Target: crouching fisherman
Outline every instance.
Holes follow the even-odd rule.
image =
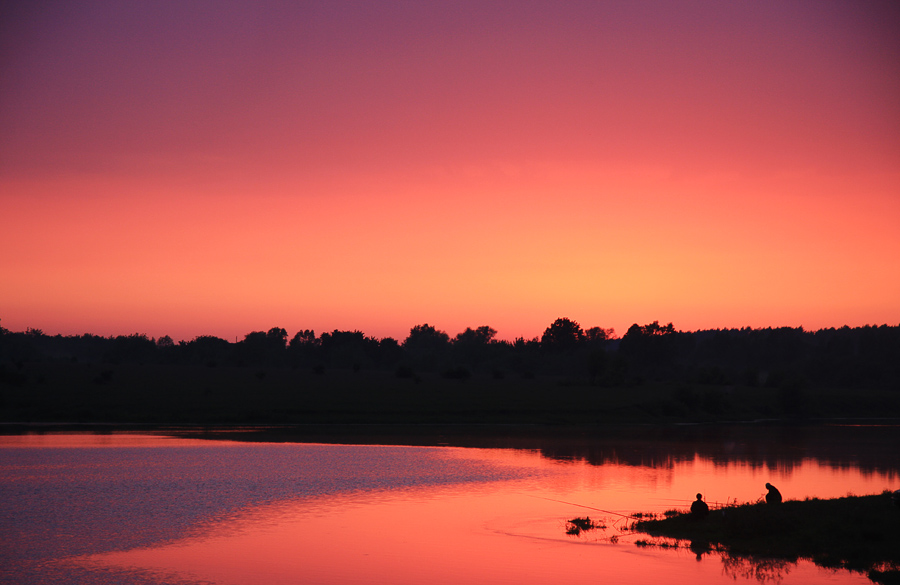
[[[782,496],[778,489],[774,486],[767,482],[765,485],[768,491],[765,497],[767,504],[782,504]]]

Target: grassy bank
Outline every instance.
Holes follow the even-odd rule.
[[[892,504],[890,493],[870,496],[851,496],[830,500],[787,501],[780,505],[752,504],[729,507],[711,512],[707,518],[700,520],[692,518],[690,514],[681,514],[663,519],[645,520],[634,523],[633,529],[655,536],[691,541],[692,549],[702,542],[721,548],[733,554],[760,556],[790,560],[809,559],[821,566],[844,568],[866,572],[875,582],[900,584],[900,509]]]
[[[900,393],[881,390],[812,389],[788,395],[776,388],[652,383],[627,387],[598,386],[574,377],[477,374],[462,380],[427,372],[403,377],[392,371],[335,369],[315,372],[302,369],[150,364],[88,364],[63,362],[23,363],[0,379],[0,420],[15,421],[259,424],[350,423],[377,424],[579,424],[735,421],[762,419],[808,419],[820,417],[900,417]]]

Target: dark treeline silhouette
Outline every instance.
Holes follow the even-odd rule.
[[[681,332],[670,323],[633,324],[621,338],[616,338],[612,329],[584,328],[569,318],[560,318],[548,326],[539,339],[496,340],[496,331],[488,326],[469,328],[453,337],[429,324],[415,325],[404,340],[370,337],[359,331],[298,331],[291,337],[283,327],[251,332],[235,343],[209,335],[175,343],[168,335],[155,340],[143,334],[109,337],[93,335],[51,336],[35,329],[15,333],[0,327],[0,385],[14,385],[23,381],[20,372],[24,363],[135,364],[166,364],[193,366],[303,369],[319,375],[334,370],[394,372],[398,378],[416,379],[425,372],[463,381],[476,374],[501,379],[508,377],[560,376],[566,383],[608,387],[633,387],[651,383],[681,383],[676,398],[689,408],[716,399],[701,391],[705,385],[780,388],[786,411],[801,409],[804,393],[816,387],[855,389],[862,388],[900,391],[900,326],[845,327],[808,331],[801,328],[728,329]],[[714,412],[716,404],[706,403],[701,406]]]

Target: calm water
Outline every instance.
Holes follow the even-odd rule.
[[[809,563],[754,562],[707,553],[636,546],[634,541],[648,537],[628,531],[628,513],[685,509],[698,491],[711,503],[755,501],[764,495],[766,481],[776,484],[787,499],[878,493],[900,487],[896,454],[898,427],[830,427],[813,429],[637,429],[599,436],[589,433],[564,437],[452,437],[449,442],[493,447],[349,445],[297,442],[250,442],[248,433],[230,435],[243,441],[122,433],[102,435],[44,434],[0,437],[0,578],[5,583],[195,583],[234,584],[513,583],[521,585],[577,580],[623,583],[869,583],[863,575],[820,569]],[[603,522],[607,528],[574,536],[566,534],[566,519],[587,515]]]

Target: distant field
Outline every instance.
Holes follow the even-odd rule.
[[[195,423],[443,423],[568,425],[622,422],[692,422],[766,419],[806,419],[840,417],[900,417],[900,393],[884,390],[806,389],[799,393],[773,388],[677,384],[648,384],[625,388],[593,386],[582,380],[560,376],[475,375],[462,381],[427,373],[399,378],[394,372],[371,370],[326,370],[320,373],[300,369],[217,366],[143,365],[97,365],[47,362],[23,365],[0,381],[0,417],[3,421]]]

